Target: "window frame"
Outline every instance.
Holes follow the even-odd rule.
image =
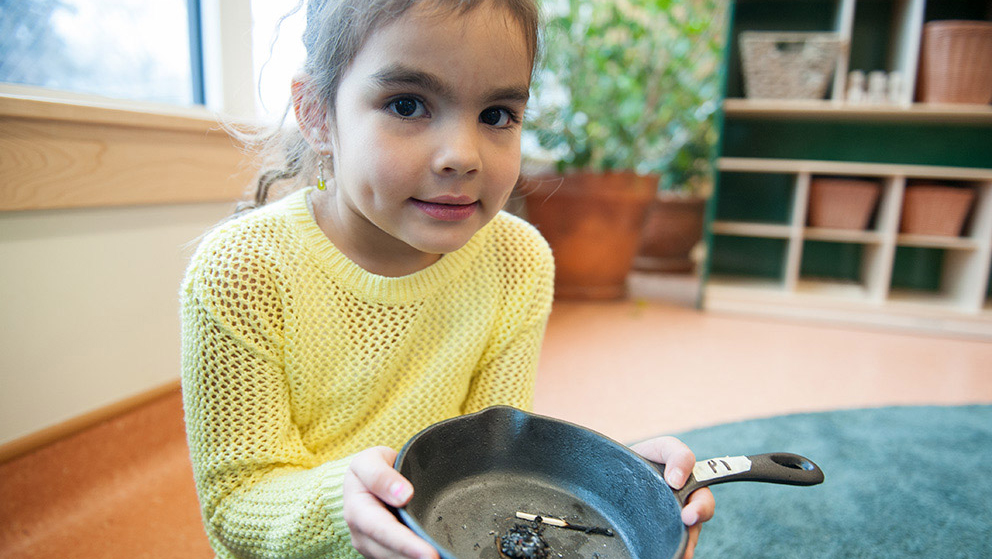
[[[195,55],[202,61],[204,105],[182,106],[131,100],[122,100],[7,83],[0,84],[0,210],[13,211],[156,204],[232,201],[240,196],[256,172],[245,159],[242,147],[229,130],[255,127],[251,33],[250,0],[189,0],[200,20],[202,49]]]

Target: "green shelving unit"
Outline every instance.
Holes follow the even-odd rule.
[[[992,20],[992,0],[742,0],[734,3],[725,64],[725,89],[717,183],[708,212],[707,232],[708,248],[701,303],[707,309],[885,326],[992,339],[992,105],[931,105],[913,101],[922,32],[925,22],[941,19]],[[834,76],[823,100],[766,100],[746,98],[739,43],[743,31],[805,31],[837,33],[846,46],[836,60]],[[877,181],[880,195],[869,225],[863,230],[810,227],[807,219],[811,186],[820,177],[847,177]],[[934,182],[974,191],[974,200],[960,236],[905,234],[901,228],[907,187]],[[850,103],[845,100],[849,70],[897,72],[905,87],[883,103]]]

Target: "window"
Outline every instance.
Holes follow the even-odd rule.
[[[202,78],[199,47],[199,0],[70,0],[0,0],[0,81],[37,86],[116,98],[186,105],[203,103]]]
[[[258,98],[256,106],[259,116],[267,121],[277,121],[282,115],[290,100],[290,88],[293,75],[302,68],[305,58],[305,49],[301,40],[305,26],[305,8],[290,12],[296,3],[291,1],[251,0],[253,27],[252,33],[254,76]],[[287,118],[288,122],[293,122],[294,117],[291,113]]]

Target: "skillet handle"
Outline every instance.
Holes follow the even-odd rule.
[[[697,462],[692,473],[683,488],[674,491],[679,503],[684,506],[690,494],[700,488],[722,483],[737,481],[749,481],[804,486],[810,486],[822,483],[825,477],[821,469],[809,459],[799,455],[788,453],[769,453],[756,455],[716,458]]]

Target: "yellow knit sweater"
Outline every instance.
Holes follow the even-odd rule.
[[[183,353],[182,382],[188,440],[202,515],[211,544],[219,557],[357,557],[342,517],[342,479],[352,454],[378,444],[399,449],[408,438],[431,423],[500,403],[529,409],[540,344],[552,301],[553,263],[548,245],[529,224],[502,212],[463,247],[422,271],[400,278],[379,277],[360,268],[338,251],[316,225],[305,189],[221,226],[206,237],[192,259],[182,290]]]

